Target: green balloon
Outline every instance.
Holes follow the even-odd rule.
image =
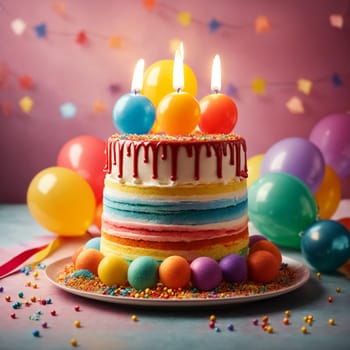
[[[278,245],[290,248],[300,249],[301,239],[299,234],[316,221],[317,217],[317,207],[316,202],[312,193],[306,184],[296,177],[286,173],[267,173],[254,182],[248,190],[248,211],[249,219],[259,231],[273,242]]]

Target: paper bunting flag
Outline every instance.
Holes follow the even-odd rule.
[[[1,104],[0,102],[0,106],[1,114],[5,116],[9,116],[11,114],[12,110],[12,105],[10,103],[6,102],[2,102]]]
[[[332,26],[339,29],[343,28],[344,22],[343,16],[339,14],[333,14],[329,16],[330,25]]]
[[[19,100],[19,105],[21,109],[24,113],[28,113],[32,110],[34,103],[34,102],[29,96],[25,96]]]
[[[341,78],[338,73],[334,73],[331,78],[331,81],[334,87],[339,87],[343,85],[343,82]]]
[[[21,19],[17,18],[11,22],[11,28],[13,32],[17,35],[22,35],[26,29],[26,23]]]
[[[293,97],[292,97],[286,102],[286,106],[289,111],[293,114],[302,114],[304,113],[304,109],[302,100],[299,97],[295,96]]]
[[[42,38],[46,37],[47,32],[47,28],[45,23],[41,23],[35,26],[34,27],[35,32],[38,38]]]
[[[216,19],[212,19],[209,23],[209,31],[213,33],[214,32],[215,32],[220,28],[222,24],[217,20]]]
[[[253,91],[257,94],[264,94],[265,92],[266,85],[266,81],[262,78],[258,78],[254,79],[251,86]]]
[[[189,26],[192,20],[192,17],[190,13],[185,11],[181,12],[179,12],[177,17],[180,24],[184,26]]]
[[[70,102],[69,102],[62,104],[60,107],[60,111],[63,118],[66,119],[74,118],[76,115],[77,110],[76,106],[72,103]]]
[[[56,2],[58,3],[54,3],[52,7],[53,11],[58,14],[62,16],[63,15],[65,15],[65,4],[62,2]]]
[[[146,9],[149,10],[153,10],[153,8],[154,8],[156,4],[156,0],[143,0],[143,4]]]
[[[270,29],[270,23],[269,19],[265,16],[258,16],[255,21],[255,29],[257,33],[269,31]]]
[[[92,107],[94,112],[98,113],[102,113],[106,112],[107,109],[106,106],[102,100],[98,99],[94,102],[94,103]]]
[[[83,45],[87,43],[87,36],[85,32],[84,31],[80,31],[76,36],[76,40],[75,38],[76,43],[81,44],[79,45]]]
[[[109,47],[112,48],[118,48],[118,49],[122,47],[122,38],[118,36],[111,36],[109,39]]]
[[[305,79],[302,78],[297,81],[297,85],[298,91],[302,92],[306,95],[309,95],[311,91],[313,85],[312,81]]]
[[[20,76],[18,79],[19,84],[22,89],[27,90],[31,89],[33,86],[33,84],[32,77],[27,75],[22,75],[24,76]]]

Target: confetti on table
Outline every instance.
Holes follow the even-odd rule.
[[[31,110],[34,104],[34,102],[29,96],[25,96],[19,100],[19,105],[21,109],[24,113],[29,113]]]
[[[92,107],[93,111],[97,113],[102,113],[106,112],[107,109],[105,104],[102,100],[98,99],[94,102],[94,103]]]
[[[120,92],[122,88],[119,84],[115,83],[113,83],[109,85],[109,89],[112,94],[115,94]]]
[[[341,78],[338,73],[333,73],[332,78],[331,76],[331,81],[334,87],[339,87],[343,85],[343,82]]]
[[[11,22],[11,28],[14,33],[19,36],[23,34],[25,32],[26,28],[27,27],[25,22],[21,19],[17,18]]]
[[[154,8],[156,4],[156,0],[143,0],[143,4],[146,9],[149,10],[153,10],[153,8]]]
[[[27,75],[23,75],[18,78],[18,81],[21,88],[27,90],[31,89],[33,86],[33,81],[31,76]]]
[[[119,36],[114,35],[109,38],[109,47],[112,48],[121,48],[123,43],[123,41],[121,37]]]
[[[258,16],[255,21],[255,29],[257,33],[265,32],[270,30],[270,23],[269,19],[265,16]]]
[[[60,110],[61,114],[64,119],[69,119],[75,117],[77,110],[76,106],[72,103],[70,102],[66,102],[68,103],[65,103],[60,106]]]
[[[178,22],[183,26],[189,26],[191,24],[192,18],[192,17],[190,13],[186,11],[181,11],[183,12],[179,12],[177,18],[178,18]]]
[[[266,81],[262,78],[255,78],[253,81],[251,86],[253,91],[257,94],[264,94],[265,92],[266,85]]]
[[[86,44],[88,39],[86,34],[85,31],[80,31],[76,36],[76,40],[75,38],[76,43],[81,44],[79,45],[83,45]]]
[[[222,25],[217,19],[212,19],[209,23],[209,31],[212,33],[216,32]]]
[[[295,96],[289,99],[286,104],[287,109],[293,114],[302,114],[304,113],[304,109],[302,100],[299,97]]]
[[[41,23],[35,26],[34,27],[35,32],[38,38],[42,38],[46,37],[47,33],[47,27],[45,23]]]
[[[238,87],[231,83],[229,83],[226,88],[226,94],[229,96],[233,97],[238,94]]]
[[[54,12],[60,15],[64,15],[65,13],[65,4],[62,2],[57,2],[53,4],[52,8]]]
[[[300,78],[297,82],[297,86],[299,91],[304,93],[305,95],[309,95],[311,91],[313,84],[311,80]]]
[[[343,28],[344,22],[343,16],[339,14],[331,14],[329,18],[330,24],[331,26],[339,29]]]

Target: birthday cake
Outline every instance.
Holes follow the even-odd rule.
[[[246,144],[244,138],[233,134],[198,134],[186,136],[172,136],[160,134],[139,135],[125,134],[116,134],[110,137],[106,148],[105,185],[103,195],[103,208],[101,234],[101,254],[106,255],[116,255],[130,262],[141,256],[149,256],[159,261],[174,255],[179,255],[191,261],[198,257],[204,256],[219,260],[226,255],[233,254],[246,255],[248,244],[247,188],[246,184],[247,170]]]

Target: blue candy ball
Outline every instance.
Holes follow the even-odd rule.
[[[157,261],[151,257],[147,256],[142,256],[144,257],[139,257],[132,261],[129,267],[127,277],[129,282],[132,287],[138,290],[143,290],[147,288],[151,288],[155,286],[159,280],[158,273],[158,269],[159,265]]]
[[[100,237],[96,237],[91,239],[85,243],[84,248],[90,248],[100,251],[100,245],[101,239]]]
[[[147,134],[151,130],[155,120],[156,114],[155,108],[151,101],[146,96],[129,93],[131,94],[126,94],[119,98],[115,104],[113,110],[113,123],[115,127],[120,133],[137,134]]]
[[[350,259],[350,236],[348,231],[345,226],[336,221],[330,220],[321,220],[316,222],[310,226],[303,232],[301,240],[301,250],[308,263],[320,272],[332,272],[336,270],[344,264]]]

